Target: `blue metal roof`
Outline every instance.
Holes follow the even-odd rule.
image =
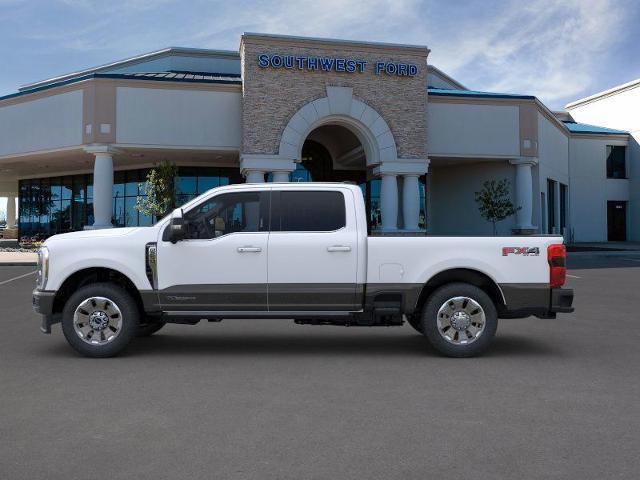
[[[618,130],[602,127],[587,124],[568,121],[563,121],[564,125],[568,128],[571,133],[582,134],[593,134],[616,135],[626,135],[630,133],[622,130]]]
[[[491,98],[524,99],[532,100],[536,98],[535,96],[518,94],[501,93],[466,90],[449,89],[431,88],[431,87],[427,89],[429,95],[442,96],[469,97]]]
[[[122,74],[115,74],[128,78],[154,80],[177,81],[201,81],[219,83],[223,82],[232,83],[241,83],[240,74],[219,74],[204,72],[183,71],[172,70],[164,72],[137,72]],[[96,74],[99,75],[110,75],[108,74]]]
[[[121,79],[144,80],[172,82],[200,83],[219,84],[233,84],[242,85],[240,75],[228,74],[218,74],[194,72],[184,72],[170,71],[168,72],[151,72],[118,74],[110,73],[94,73],[57,82],[7,95],[0,97],[0,101],[7,99],[19,97],[42,91],[91,79],[105,78],[112,79]]]

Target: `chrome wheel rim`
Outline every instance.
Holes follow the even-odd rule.
[[[86,343],[93,345],[104,345],[114,340],[120,333],[122,329],[122,315],[120,310],[116,303],[109,299],[104,297],[90,297],[79,304],[74,313],[74,320],[73,324],[76,334]]]
[[[463,296],[459,296],[451,298],[444,302],[438,311],[437,316],[437,322],[438,332],[446,341],[455,345],[467,345],[476,341],[482,334],[485,328],[486,322],[486,317],[483,309],[479,303],[471,298]]]

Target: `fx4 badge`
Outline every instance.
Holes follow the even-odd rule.
[[[502,256],[507,256],[510,254],[528,256],[539,256],[540,252],[539,247],[502,247]]]

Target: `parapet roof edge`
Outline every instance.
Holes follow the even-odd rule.
[[[320,44],[330,44],[359,46],[384,49],[389,48],[394,49],[398,48],[412,50],[417,50],[423,53],[429,53],[430,49],[424,45],[407,44],[380,42],[349,40],[331,38],[315,37],[308,37],[288,35],[274,34],[250,32],[243,33],[241,41],[245,39],[269,39],[279,41],[285,41],[289,40],[303,43]]]
[[[577,100],[569,103],[565,105],[565,109],[569,110],[577,107],[583,104],[589,103],[597,100],[601,98],[617,94],[630,89],[640,86],[640,79],[637,79],[611,88]]]

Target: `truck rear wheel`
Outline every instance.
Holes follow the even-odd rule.
[[[136,302],[128,292],[116,285],[109,283],[95,283],[83,287],[76,291],[65,303],[62,316],[62,330],[69,344],[77,351],[85,356],[98,358],[115,356],[125,348],[136,333],[139,320],[139,312]]]
[[[469,357],[479,355],[487,349],[495,335],[497,328],[497,313],[495,305],[486,292],[473,285],[465,283],[452,283],[440,287],[430,295],[423,309],[422,316],[422,327],[425,335],[432,346],[441,354],[452,357]]]

